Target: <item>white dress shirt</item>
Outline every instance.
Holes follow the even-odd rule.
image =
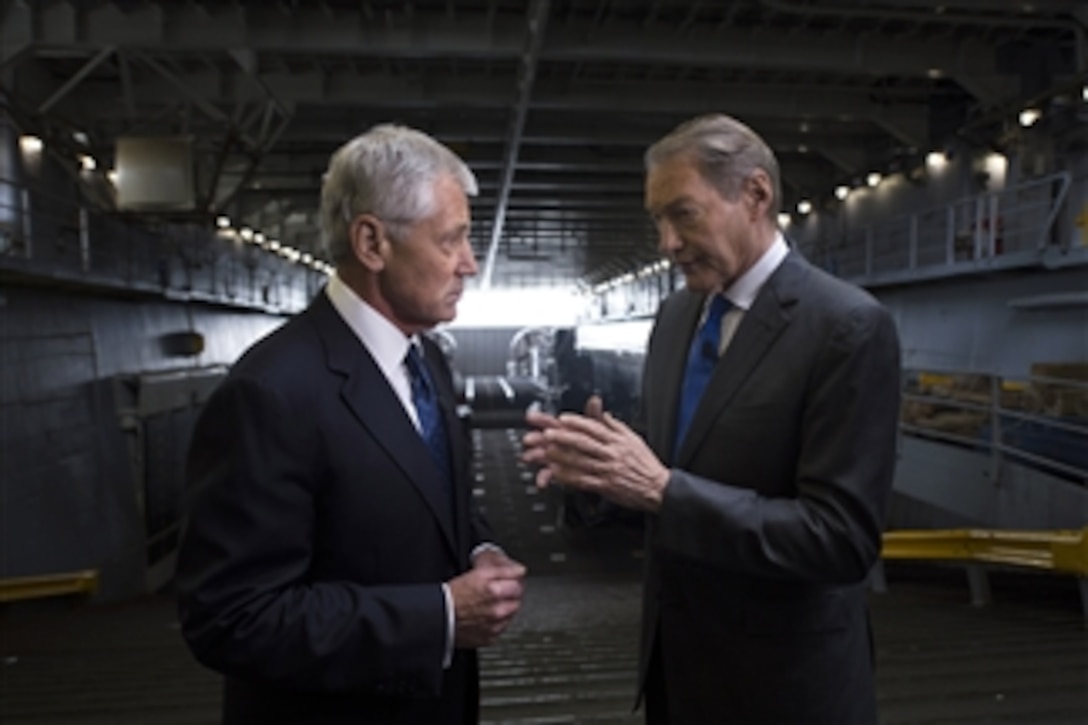
[[[410,379],[405,360],[410,344],[418,345],[420,354],[424,352],[416,337],[409,338],[392,323],[362,299],[337,276],[333,275],[329,280],[326,289],[329,300],[375,361],[399,399],[416,428],[420,430],[419,418],[412,400]]]
[[[731,284],[722,294],[733,306],[723,315],[719,356],[723,354],[735,333],[745,313],[750,309],[762,287],[787,256],[789,248],[780,232],[776,232],[775,239],[758,261]]]
[[[420,430],[419,418],[412,399],[410,379],[405,360],[410,344],[420,345],[419,350],[422,355],[423,349],[416,337],[409,338],[386,318],[363,300],[336,275],[332,275],[326,287],[326,293],[333,306],[359,339],[375,361],[397,396],[416,428]],[[452,660],[454,640],[454,607],[451,593],[447,584],[441,583],[445,601],[447,625],[447,634],[443,667],[448,668]],[[473,555],[480,551],[478,546]]]

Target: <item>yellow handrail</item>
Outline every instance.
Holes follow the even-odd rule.
[[[966,529],[948,529],[944,530],[925,530],[893,531],[884,533],[882,557],[886,559],[951,560],[1012,565],[1053,572],[1074,574],[1083,577],[1088,576],[1088,529],[1041,531]]]
[[[81,571],[0,579],[0,603],[73,594],[93,594],[97,591],[100,573],[96,570],[83,570]]]

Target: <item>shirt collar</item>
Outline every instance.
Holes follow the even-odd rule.
[[[789,248],[781,232],[776,231],[774,240],[770,246],[753,265],[730,285],[722,294],[736,307],[746,311],[750,308],[762,287],[787,256]]]
[[[326,288],[326,293],[331,303],[366,348],[387,377],[391,379],[396,375],[402,375],[402,365],[410,344],[416,342],[415,337],[409,339],[390,321],[366,302],[335,274],[330,278]]]

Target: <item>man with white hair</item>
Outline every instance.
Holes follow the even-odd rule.
[[[520,607],[524,568],[501,552],[471,499],[469,438],[455,410],[450,371],[438,348],[420,333],[455,316],[466,278],[478,272],[470,241],[468,195],[476,192],[476,180],[462,160],[428,135],[402,127],[383,124],[350,141],[334,154],[322,190],[322,230],[337,272],[307,310],[247,351],[202,411],[193,436],[187,472],[194,499],[179,556],[177,582],[182,632],[197,660],[225,675],[224,723],[472,723],[478,720],[478,667],[475,649],[494,642]]]

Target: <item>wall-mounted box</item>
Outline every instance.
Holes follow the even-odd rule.
[[[116,166],[119,209],[127,211],[189,211],[195,208],[192,139],[185,137],[122,137],[116,141]]]

